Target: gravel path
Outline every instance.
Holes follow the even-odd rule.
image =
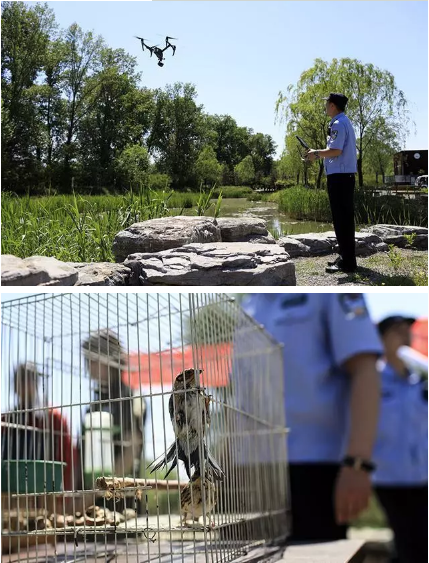
[[[293,259],[296,269],[297,286],[366,286],[371,285],[382,286],[427,285],[428,261],[428,252],[396,248],[392,251],[379,253],[364,258],[358,257],[358,271],[354,274],[339,273],[334,275],[324,272],[328,262],[335,258],[334,255],[306,258],[297,258]]]

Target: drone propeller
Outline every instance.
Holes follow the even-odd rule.
[[[178,38],[172,37],[167,36],[166,39],[169,40],[169,39],[178,40]]]

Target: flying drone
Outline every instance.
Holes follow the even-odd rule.
[[[163,67],[164,65],[163,60],[164,62],[164,53],[167,49],[171,48],[173,51],[173,57],[176,50],[176,46],[170,43],[170,39],[173,40],[177,40],[177,38],[167,36],[165,40],[167,45],[162,49],[157,45],[153,46],[149,46],[149,45],[145,43],[146,39],[136,36],[134,36],[140,40],[142,49],[144,52],[145,48],[150,51],[151,58],[153,53],[158,59],[158,66]]]

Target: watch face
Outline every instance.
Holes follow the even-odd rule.
[[[419,153],[415,153],[414,156],[415,159],[420,159],[420,154]]]

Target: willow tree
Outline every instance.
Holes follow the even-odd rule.
[[[285,120],[288,134],[295,133],[306,138],[308,144],[315,148],[325,147],[326,141],[327,127],[329,119],[325,114],[323,97],[332,92],[343,92],[349,99],[346,111],[356,131],[359,185],[363,187],[363,161],[367,156],[373,141],[377,136],[379,127],[388,127],[396,133],[395,143],[403,144],[409,132],[409,123],[408,103],[403,92],[397,87],[394,77],[389,71],[380,69],[371,64],[365,64],[357,60],[345,58],[346,59],[334,59],[329,63],[317,58],[313,66],[302,73],[296,85],[289,85],[285,93],[280,92],[276,104],[277,117]],[[319,186],[323,170],[322,163],[319,162]]]

